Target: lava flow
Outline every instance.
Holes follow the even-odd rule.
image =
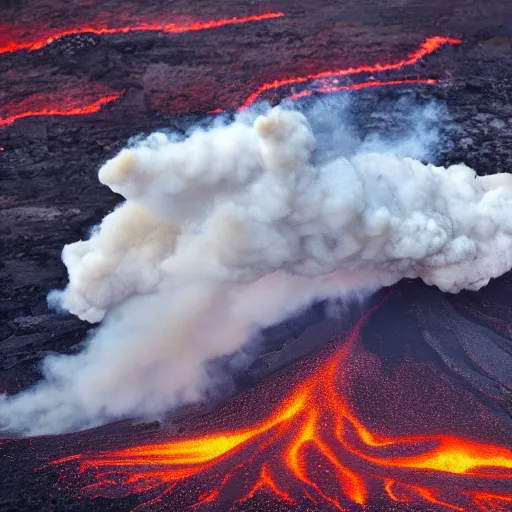
[[[422,80],[399,80],[383,82],[373,81],[353,85],[337,86],[339,77],[358,75],[365,73],[378,73],[401,69],[415,64],[424,57],[436,51],[444,45],[448,44],[455,45],[460,44],[462,40],[441,36],[435,36],[426,39],[417,50],[409,54],[407,59],[386,63],[376,63],[372,65],[364,65],[325,71],[308,75],[277,80],[263,84],[254,91],[245,101],[238,110],[244,110],[260,99],[263,94],[284,87],[291,87],[313,81],[320,81],[320,87],[315,89],[293,94],[291,99],[311,95],[313,91],[321,93],[332,92],[378,86],[405,83],[430,83],[434,81]]]
[[[436,510],[479,511],[485,512],[509,510],[512,496],[508,491],[512,480],[512,450],[503,447],[448,434],[401,436],[385,435],[369,429],[360,419],[349,399],[350,365],[361,351],[359,340],[363,326],[376,307],[361,319],[342,344],[332,349],[330,356],[276,404],[267,416],[247,427],[114,451],[80,454],[57,460],[51,464],[79,462],[82,478],[93,477],[94,482],[82,488],[88,497],[127,495],[141,493],[151,497],[138,507],[149,507],[162,500],[172,498],[171,491],[183,496],[179,491],[184,486],[189,490],[186,507],[211,507],[215,502],[226,509],[226,504],[264,497],[273,499],[281,507],[299,507],[305,503],[322,506],[322,510],[342,510],[369,507],[377,499],[386,503],[423,505]],[[259,392],[260,403],[265,404],[265,395]]]
[[[112,91],[102,86],[89,83],[86,89],[77,87],[62,89],[58,92],[42,93],[36,93],[20,101],[6,104],[0,108],[0,127],[10,124],[17,120],[28,117],[37,116],[69,116],[90,114],[99,112],[103,106],[116,100],[124,94],[125,90],[117,91]]]
[[[287,98],[290,100],[294,100],[312,95],[315,93],[330,93],[353,90],[359,90],[367,88],[397,85],[418,84],[434,85],[439,82],[434,79],[421,79],[416,79],[391,80],[387,81],[374,80],[372,81],[342,86],[325,86],[315,90],[306,90],[293,94]]]
[[[0,27],[0,54],[15,52],[22,50],[32,51],[41,49],[59,39],[70,35],[83,34],[108,35],[115,34],[123,34],[138,31],[157,31],[176,34],[206,30],[237,24],[274,19],[285,15],[281,12],[270,12],[262,14],[240,17],[234,17],[180,25],[175,23],[150,22],[142,22],[124,26],[110,27],[105,23],[98,22],[76,27],[59,30],[53,30],[49,28],[39,30],[33,29],[29,35],[13,33],[12,27],[7,26]]]

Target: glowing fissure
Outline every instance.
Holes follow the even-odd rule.
[[[267,465],[264,465],[261,470],[259,479],[254,485],[244,498],[241,499],[240,502],[246,501],[250,499],[255,495],[257,491],[261,490],[265,491],[265,487],[272,492],[277,496],[282,499],[291,503],[295,502],[286,491],[282,491],[275,483],[273,478]],[[218,491],[214,491],[213,495],[218,496]]]
[[[218,500],[222,500],[224,487],[239,470],[258,475],[253,482],[236,501],[243,502],[260,493],[270,493],[277,499],[291,504],[306,499],[342,510],[350,503],[366,506],[377,481],[391,502],[425,502],[445,510],[479,510],[491,512],[512,501],[511,494],[481,490],[487,480],[507,482],[512,476],[512,451],[506,448],[447,435],[391,437],[371,432],[358,418],[345,397],[339,393],[345,380],[344,370],[350,357],[356,349],[362,326],[370,313],[362,318],[339,349],[310,377],[295,387],[267,419],[237,431],[200,436],[188,440],[148,445],[116,451],[92,454],[81,454],[57,460],[53,464],[75,461],[80,463],[80,471],[96,470],[96,482],[82,489],[87,495],[108,496],[115,492],[127,495],[164,488],[163,494],[169,493],[169,487],[215,467],[217,472],[222,461],[237,461],[236,454],[243,449],[251,450],[252,454],[226,473],[214,488],[199,495],[193,505],[197,507]],[[409,470],[414,482],[424,475],[447,474],[478,480],[478,491],[458,490],[451,483],[448,488],[437,487],[428,480],[424,486],[408,481],[403,470]],[[318,461],[329,466],[331,475],[335,475],[338,486],[328,485],[316,471],[310,471]],[[369,471],[362,472],[348,467],[351,457],[369,465]],[[393,456],[397,449],[409,445],[415,450],[415,455]]]
[[[70,116],[91,114],[99,112],[103,106],[120,98],[126,92],[124,90],[104,95],[97,99],[88,103],[86,98],[77,96],[75,99],[70,99],[65,93],[43,94],[36,94],[26,100],[8,106],[12,113],[4,117],[0,117],[0,127],[8,125],[22,118],[38,116]],[[56,102],[51,106],[42,106],[51,102]]]
[[[109,27],[102,23],[74,27],[53,32],[48,31],[43,35],[25,40],[8,40],[12,37],[10,27],[0,27],[0,54],[16,52],[22,50],[34,51],[42,48],[61,38],[72,35],[83,34],[108,35],[117,34],[123,34],[131,32],[150,31],[157,31],[167,33],[178,34],[212,29],[232,25],[273,19],[283,17],[285,13],[279,12],[271,12],[263,14],[239,17],[234,17],[193,23],[182,25],[171,23],[161,23],[157,22],[151,23],[146,22],[117,27]],[[6,35],[1,36],[2,33]]]
[[[415,64],[424,57],[436,51],[446,44],[455,45],[460,44],[462,40],[441,36],[435,36],[426,39],[417,50],[409,54],[409,58],[387,63],[376,63],[372,65],[367,65],[329,70],[313,74],[277,80],[265,83],[253,92],[245,101],[240,108],[241,111],[261,99],[264,94],[286,86],[290,87],[318,80],[324,81],[316,91],[321,93],[360,89],[370,87],[407,83],[424,83],[431,84],[436,82],[430,79],[406,80],[391,80],[386,82],[370,81],[359,84],[339,86],[335,83],[338,78],[366,73],[372,74],[401,69]],[[305,91],[292,94],[292,99],[310,95],[314,91]],[[331,80],[333,83],[326,84],[324,80]]]
[[[429,502],[436,505],[440,505],[443,507],[464,512],[464,508],[440,500],[435,497],[435,493],[430,489],[417,486],[409,486],[408,487],[415,491],[419,496],[425,499],[425,501]]]
[[[320,79],[320,86],[291,94],[287,99],[294,100],[316,94],[321,94],[397,85],[435,85],[438,80],[425,78],[385,80],[370,79],[360,83],[339,85],[336,77],[360,74],[366,72],[372,73],[397,69],[414,64],[424,56],[435,51],[445,44],[459,44],[461,40],[438,36],[425,40],[418,50],[409,55],[409,59],[403,60],[393,63],[368,65],[353,67],[271,82],[263,85],[250,95],[239,110],[245,109],[261,98],[263,93],[286,86],[300,84]],[[22,118],[38,116],[71,116],[97,113],[103,106],[120,98],[126,91],[110,92],[89,103],[84,104],[84,97],[79,96],[73,100],[62,94],[60,98],[55,94],[36,94],[32,97],[14,104],[3,106],[8,115],[0,118],[0,127],[8,125]],[[233,18],[181,26],[170,24],[155,25],[144,24],[113,29],[84,27],[61,32],[35,42],[13,43],[2,43],[0,36],[0,53],[22,49],[36,50],[66,35],[86,32],[99,34],[116,33],[123,33],[140,30],[158,30],[175,33],[202,30],[230,24],[265,20],[282,17],[282,12],[237,18]],[[223,109],[218,108],[208,112],[212,114],[222,113]]]
[[[512,492],[506,495],[483,491],[475,491],[466,493],[471,497],[473,503],[479,508],[477,509],[486,512],[492,509],[492,512],[509,512],[512,507]]]
[[[313,95],[314,93],[321,94],[355,90],[360,90],[368,88],[389,86],[396,85],[414,85],[419,84],[434,85],[438,83],[438,80],[432,79],[417,79],[410,79],[396,80],[382,81],[378,80],[342,86],[329,86],[323,87],[313,90],[305,90],[298,93],[295,93],[288,97],[289,100],[294,100]]]

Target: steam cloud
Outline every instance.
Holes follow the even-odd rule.
[[[53,433],[84,428],[125,417],[158,416],[178,405],[200,399],[223,380],[208,362],[238,352],[261,328],[274,324],[320,298],[338,297],[391,284],[404,277],[419,278],[448,292],[479,288],[512,267],[512,177],[507,174],[479,177],[468,166],[435,167],[390,151],[371,152],[364,144],[351,154],[342,147],[350,135],[340,127],[330,128],[338,148],[336,157],[316,146],[323,136],[316,138],[306,117],[297,111],[275,108],[260,117],[241,116],[231,124],[193,132],[185,141],[160,132],[121,152],[99,170],[99,180],[127,200],[105,218],[89,239],[65,246],[62,258],[69,271],[69,286],[51,299],[88,322],[103,322],[79,355],[46,357],[42,367],[44,379],[32,389],[0,400],[0,421],[5,429],[22,433]]]

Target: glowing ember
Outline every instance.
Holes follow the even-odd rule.
[[[0,27],[0,54],[26,50],[31,51],[38,50],[58,39],[71,35],[82,34],[94,34],[99,35],[128,33],[138,31],[158,31],[175,34],[212,29],[230,25],[274,19],[285,15],[281,12],[271,12],[263,14],[241,17],[235,17],[180,25],[173,23],[135,23],[131,25],[116,27],[110,27],[103,23],[98,23],[54,31],[49,28],[40,32],[37,36],[31,35],[27,37],[19,36],[19,39],[11,40],[16,36],[8,26]]]
[[[261,86],[249,96],[239,109],[245,109],[261,98],[263,94],[280,88],[286,86],[292,86],[316,80],[323,80],[327,79],[332,80],[343,76],[356,75],[364,73],[377,73],[401,69],[405,67],[414,65],[422,58],[436,51],[442,46],[446,44],[456,45],[461,43],[461,40],[447,37],[437,36],[426,39],[420,46],[419,49],[409,54],[408,58],[400,60],[396,62],[384,63],[376,63],[372,65],[364,65],[333,70],[329,70],[314,74],[278,80],[266,83]],[[320,92],[331,92],[328,90],[334,88],[324,86]],[[337,90],[346,90],[340,88]]]
[[[0,112],[4,111],[4,116],[0,118],[0,127],[11,124],[18,119],[35,116],[47,116],[52,115],[67,116],[91,114],[99,111],[103,106],[116,100],[124,94],[125,89],[117,92],[109,91],[105,91],[105,88],[96,88],[89,84],[86,90],[77,88],[74,89],[62,90],[57,93],[40,93],[34,94],[19,102],[9,104],[2,106]],[[95,93],[95,88],[102,91],[102,95],[91,101],[90,96]],[[86,93],[87,89],[91,90]]]
[[[96,481],[82,489],[90,496],[128,495],[153,490],[159,495],[143,505],[154,503],[191,477],[201,474],[201,482],[213,482],[210,489],[198,494],[191,506],[200,507],[210,502],[233,500],[233,493],[238,502],[249,500],[261,492],[290,505],[306,500],[343,510],[352,503],[367,507],[371,496],[386,496],[389,501],[400,503],[427,503],[442,509],[463,511],[476,509],[486,512],[506,510],[512,501],[512,494],[496,490],[500,484],[505,488],[512,478],[512,451],[506,448],[449,435],[431,435],[396,437],[373,432],[364,425],[355,413],[344,392],[350,359],[357,353],[362,326],[376,308],[362,318],[341,346],[312,375],[292,389],[267,417],[246,428],[174,441],[94,454],[81,454],[58,460],[53,465],[76,460],[80,465],[80,471],[95,470]]]

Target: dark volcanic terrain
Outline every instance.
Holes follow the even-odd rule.
[[[163,128],[183,132],[194,123],[214,116],[218,108],[232,114],[263,83],[340,68],[402,60],[428,37],[439,35],[462,39],[461,45],[443,47],[414,65],[384,75],[387,80],[430,78],[438,80],[436,85],[403,85],[350,91],[352,116],[361,136],[371,131],[394,132],[388,118],[371,115],[404,98],[422,104],[434,98],[446,107],[450,121],[441,127],[442,142],[436,164],[464,162],[483,174],[512,171],[512,10],[507,0],[360,0],[192,2],[154,0],[132,4],[110,1],[0,0],[0,391],[11,395],[39,380],[38,364],[48,352],[77,353],[91,326],[71,316],[58,315],[47,308],[46,297],[50,290],[65,287],[67,276],[59,256],[64,245],[84,237],[121,199],[97,181],[98,167],[126,144],[129,138]],[[445,432],[511,448],[512,398],[512,281],[509,273],[480,291],[449,296],[417,282],[402,282],[365,325],[361,342],[366,354],[381,362],[374,379],[358,386],[358,412],[373,429],[398,435]],[[57,486],[59,474],[76,474],[76,468],[56,466],[34,471],[52,460],[74,454],[150,442],[165,435],[184,435],[250,423],[250,407],[259,408],[254,395],[266,396],[264,410],[280,397],[288,375],[311,371],[308,360],[340,339],[370,305],[350,307],[344,321],[334,318],[323,303],[303,315],[267,331],[261,357],[238,379],[244,392],[209,412],[202,405],[178,412],[167,425],[119,423],[84,433],[29,439],[5,439],[0,446],[0,511],[130,510],[146,500],[135,495],[106,498],[76,497],[79,484]],[[72,28],[102,24],[117,28],[157,22],[189,25],[193,22],[255,15],[267,12],[284,12],[283,17],[176,34],[153,30],[104,35],[85,33],[64,36],[37,50],[2,51],[10,41],[35,41]],[[323,510],[307,500],[292,505],[258,496],[235,506],[234,510]],[[195,502],[188,486],[160,503],[164,510],[181,511]],[[27,115],[45,110],[69,111],[71,107],[82,109],[104,97],[119,95],[94,112],[80,115]],[[393,503],[394,510],[450,510],[442,505],[422,501]],[[415,382],[409,375],[401,392],[398,383],[404,361],[423,369]],[[274,104],[295,90],[279,88],[261,96]],[[229,510],[229,497],[202,506],[204,510]],[[383,496],[377,496],[367,510],[393,510]],[[396,395],[386,399],[382,394],[395,381]]]

